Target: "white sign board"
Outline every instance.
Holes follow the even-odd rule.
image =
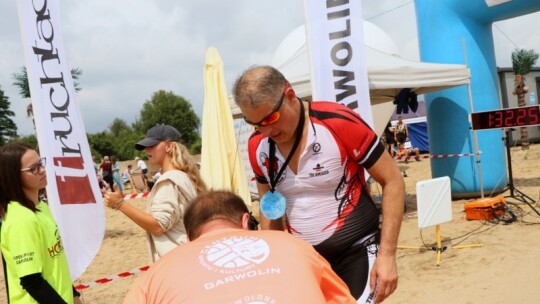
[[[443,177],[417,182],[416,186],[418,217],[418,224],[419,228],[425,228],[452,221],[451,195],[450,178],[446,176]]]
[[[250,137],[254,130],[254,128],[245,122],[243,118],[235,118],[234,121],[234,127],[237,138],[238,145],[242,159],[247,179],[248,186],[250,193],[254,196],[258,196],[258,192],[257,188],[254,174],[249,160],[248,151],[248,141]]]

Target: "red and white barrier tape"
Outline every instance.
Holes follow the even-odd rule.
[[[408,159],[406,160],[413,159],[425,159],[430,158],[435,159],[446,158],[457,157],[472,156],[479,155],[482,153],[480,152],[476,153],[470,153],[454,154],[450,154],[430,155],[408,156],[409,157],[401,156],[394,156],[393,158],[397,160],[403,160]]]
[[[77,291],[81,291],[95,286],[98,285],[108,283],[114,281],[137,274],[144,271],[148,270],[150,266],[146,266],[142,267],[136,268],[130,271],[117,274],[106,278],[102,278],[85,284],[81,284],[74,287]]]
[[[150,192],[147,192],[143,193],[138,193],[127,195],[124,196],[123,199],[135,199],[144,198],[148,196],[149,196]]]

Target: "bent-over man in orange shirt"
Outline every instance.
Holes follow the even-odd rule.
[[[310,244],[284,232],[276,231],[248,231],[249,212],[241,198],[233,193],[226,191],[212,191],[194,199],[185,212],[184,221],[190,242],[171,251],[151,266],[149,270],[134,282],[123,303],[300,303],[356,303],[345,283],[335,274],[327,261],[316,252]]]

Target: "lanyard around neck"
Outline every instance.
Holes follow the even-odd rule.
[[[276,150],[275,143],[272,139],[269,138],[270,147],[269,148],[269,161],[270,159],[269,168],[269,175],[270,179],[271,191],[274,192],[276,186],[279,179],[287,167],[291,159],[299,145],[301,137],[302,137],[305,119],[304,106],[302,100],[298,99],[300,103],[300,113],[299,122],[296,129],[296,134],[294,143],[292,148],[285,162],[280,169],[276,177],[274,177],[275,172],[274,172],[275,150]]]

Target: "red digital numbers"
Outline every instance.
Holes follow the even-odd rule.
[[[540,107],[532,107],[528,109],[530,119],[530,123],[531,125],[538,124],[540,123],[540,115],[539,111]]]
[[[505,128],[527,126],[540,124],[540,106],[527,106],[529,107],[524,107],[504,109],[484,112],[472,113],[471,116],[472,126],[474,130],[498,128]]]
[[[515,116],[513,111],[508,111],[505,120],[505,125],[513,125],[514,123],[514,118]]]
[[[525,125],[525,117],[526,119],[528,112],[524,109],[521,108],[517,110],[517,120],[515,124],[515,126],[521,126]]]

